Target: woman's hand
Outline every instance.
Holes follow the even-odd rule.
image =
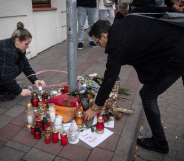
[[[42,86],[43,89],[46,85],[46,84],[43,80],[37,80],[34,82],[38,89],[39,82]]]
[[[94,103],[91,110],[91,108],[89,109],[84,113],[84,118],[85,118],[85,120],[87,119],[87,120],[90,120],[91,118],[94,117],[97,112],[94,112],[94,111],[98,111],[99,107]],[[92,109],[94,109],[92,110]],[[95,110],[93,111],[93,110]]]
[[[176,12],[183,13],[183,7],[179,7],[179,10]]]
[[[28,89],[23,89],[21,93],[19,94],[22,96],[27,96],[31,95],[31,91]]]

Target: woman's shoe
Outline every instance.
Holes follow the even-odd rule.
[[[15,99],[15,95],[11,94],[13,93],[4,92],[0,94],[0,101],[3,102],[10,101]]]

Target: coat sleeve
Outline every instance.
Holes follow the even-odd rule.
[[[24,73],[31,82],[33,85],[35,81],[38,80],[35,74],[35,73],[29,63],[27,58],[25,57],[27,56],[25,56],[22,62],[23,62],[24,66],[23,73],[24,71]]]
[[[3,66],[1,74],[2,81],[5,86],[6,86],[7,90],[15,95],[19,95],[22,91],[22,89],[19,85],[15,79],[16,77],[16,68],[13,62],[14,62],[14,57],[11,56],[5,53],[1,52],[1,54],[4,54],[4,59]]]
[[[97,96],[95,102],[98,106],[103,106],[111,91],[113,87],[120,72],[122,61],[122,53],[117,50],[115,50],[115,51],[108,55],[107,61],[105,74],[104,75],[104,79],[100,88]]]
[[[168,7],[172,7],[174,4],[174,3],[170,1],[172,0],[164,0],[164,2]]]

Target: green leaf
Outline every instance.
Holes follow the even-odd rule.
[[[91,132],[94,132],[94,128],[92,126],[91,128]]]
[[[90,126],[86,123],[84,123],[87,128]]]
[[[85,130],[83,129],[78,132],[83,132]]]

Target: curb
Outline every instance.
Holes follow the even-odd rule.
[[[132,161],[135,150],[137,137],[139,133],[142,119],[143,115],[143,108],[141,103],[136,103],[132,105],[132,107],[134,110],[136,114],[134,115],[129,115],[131,116],[127,117],[126,122],[120,137],[117,147],[113,156],[112,161]]]

